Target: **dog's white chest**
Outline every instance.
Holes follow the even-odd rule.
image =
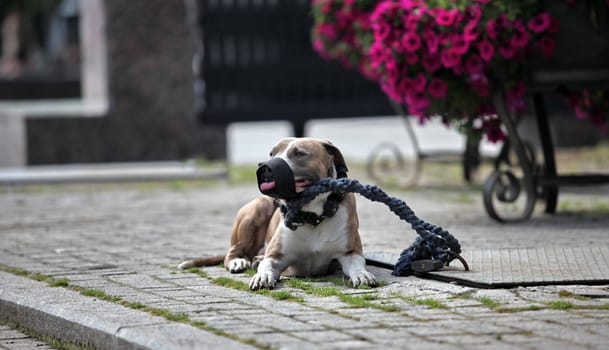
[[[318,274],[326,271],[331,261],[343,255],[347,252],[349,244],[350,236],[347,230],[347,212],[343,209],[338,211],[332,218],[326,218],[322,223],[317,226],[306,225],[300,226],[294,231],[293,231],[282,225],[280,231],[281,238],[280,241],[282,253],[286,256],[292,257],[289,264],[297,275],[301,275],[305,276]]]

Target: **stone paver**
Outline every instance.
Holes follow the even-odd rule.
[[[0,324],[0,349],[5,350],[21,350],[30,349],[51,350],[55,350],[56,348],[48,344],[43,341],[36,339],[10,327],[7,325]]]
[[[388,347],[410,349],[496,348],[500,349],[605,348],[609,342],[609,289],[605,286],[552,286],[486,290],[412,277],[393,277],[388,270],[370,267],[383,285],[371,290],[353,290],[327,280],[308,281],[309,287],[283,280],[275,291],[265,294],[243,290],[250,277],[230,274],[220,267],[205,268],[199,273],[177,271],[175,267],[184,258],[222,253],[226,250],[233,217],[240,206],[257,195],[255,185],[221,185],[211,187],[148,186],[144,185],[45,187],[41,190],[5,187],[0,195],[0,266],[6,271],[0,273],[0,317],[35,329],[40,324],[17,315],[24,307],[45,314],[66,327],[65,331],[47,330],[51,335],[73,341],[102,338],[114,346],[134,344],[142,348],[191,348],[195,339],[198,347],[232,344],[236,346],[326,349]],[[422,218],[442,226],[459,238],[464,249],[517,248],[552,246],[609,246],[609,214],[545,216],[537,212],[532,220],[523,223],[503,225],[493,222],[483,211],[478,192],[440,189],[390,193],[408,202]],[[414,240],[416,234],[380,205],[359,199],[362,240],[366,251],[397,254]],[[65,280],[66,286],[54,287],[14,274],[17,269]],[[96,333],[87,328],[100,322],[111,325]],[[567,194],[579,200],[601,194]],[[455,199],[464,196],[472,197],[467,201]],[[19,293],[34,290],[37,294]],[[128,320],[117,315],[129,315]]]

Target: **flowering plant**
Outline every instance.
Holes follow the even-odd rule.
[[[558,21],[542,10],[539,0],[426,0],[313,0],[313,12],[315,23],[312,32],[313,47],[322,57],[337,59],[345,65],[355,67],[367,78],[378,81],[382,90],[393,100],[407,106],[409,111],[423,122],[433,116],[439,116],[447,123],[455,124],[462,129],[478,135],[485,134],[490,141],[502,140],[505,136],[492,103],[492,92],[499,88],[503,89],[507,108],[511,111],[521,111],[525,109],[524,97],[526,90],[524,60],[532,55],[552,56],[555,44],[554,34],[560,29]],[[607,101],[607,93],[594,93],[595,99],[581,95],[572,96],[571,100],[581,111],[578,116],[583,117],[594,111],[593,121],[606,122],[600,106]]]

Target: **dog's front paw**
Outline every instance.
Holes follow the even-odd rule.
[[[349,276],[350,280],[351,283],[354,288],[356,288],[360,286],[368,286],[372,287],[377,285],[377,282],[375,276],[371,273],[366,270],[363,270],[355,272]]]
[[[243,272],[248,269],[251,265],[250,261],[246,259],[241,258],[238,258],[230,260],[228,268],[229,272],[234,273],[239,273]]]
[[[277,282],[276,279],[272,273],[259,272],[254,275],[250,281],[249,288],[252,290],[266,289],[270,289],[274,288]]]

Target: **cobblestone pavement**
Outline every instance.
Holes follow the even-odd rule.
[[[22,320],[19,305],[45,305],[46,312],[68,318],[83,311],[81,328],[73,325],[52,335],[72,341],[88,342],[101,347],[118,347],[117,337],[144,348],[192,348],[193,343],[179,340],[180,336],[196,339],[196,348],[226,344],[226,348],[295,348],[336,349],[345,348],[456,349],[542,349],[553,348],[584,349],[609,347],[609,286],[546,286],[506,289],[478,289],[414,277],[393,277],[388,270],[370,267],[382,284],[375,289],[354,289],[344,286],[340,276],[309,280],[283,280],[273,292],[255,293],[244,289],[248,275],[232,275],[220,267],[211,267],[198,271],[176,271],[175,266],[184,258],[223,253],[228,246],[228,236],[237,208],[258,194],[253,184],[201,186],[171,184],[153,185],[135,184],[43,187],[39,188],[4,188],[0,196],[0,268],[0,319]],[[464,249],[523,247],[608,245],[609,214],[601,205],[579,212],[545,216],[538,210],[530,221],[507,225],[495,224],[483,211],[479,193],[472,189],[436,189],[390,192],[408,202],[422,218],[442,226],[459,238]],[[397,254],[414,240],[416,234],[380,205],[358,198],[362,238],[365,251]],[[111,338],[98,336],[79,337],[85,326],[107,315],[118,327],[105,331]],[[561,195],[561,201],[585,203],[606,201],[606,193]],[[172,333],[157,331],[178,324],[186,328]],[[130,315],[128,322],[120,319],[121,310]],[[35,322],[21,326],[40,327]],[[87,305],[84,309],[74,306],[79,303]],[[36,291],[45,297],[36,297]]]
[[[0,324],[0,349],[7,350],[23,350],[28,349],[51,350],[55,349],[55,348],[43,342],[25,334],[17,330],[13,329],[8,326]]]

